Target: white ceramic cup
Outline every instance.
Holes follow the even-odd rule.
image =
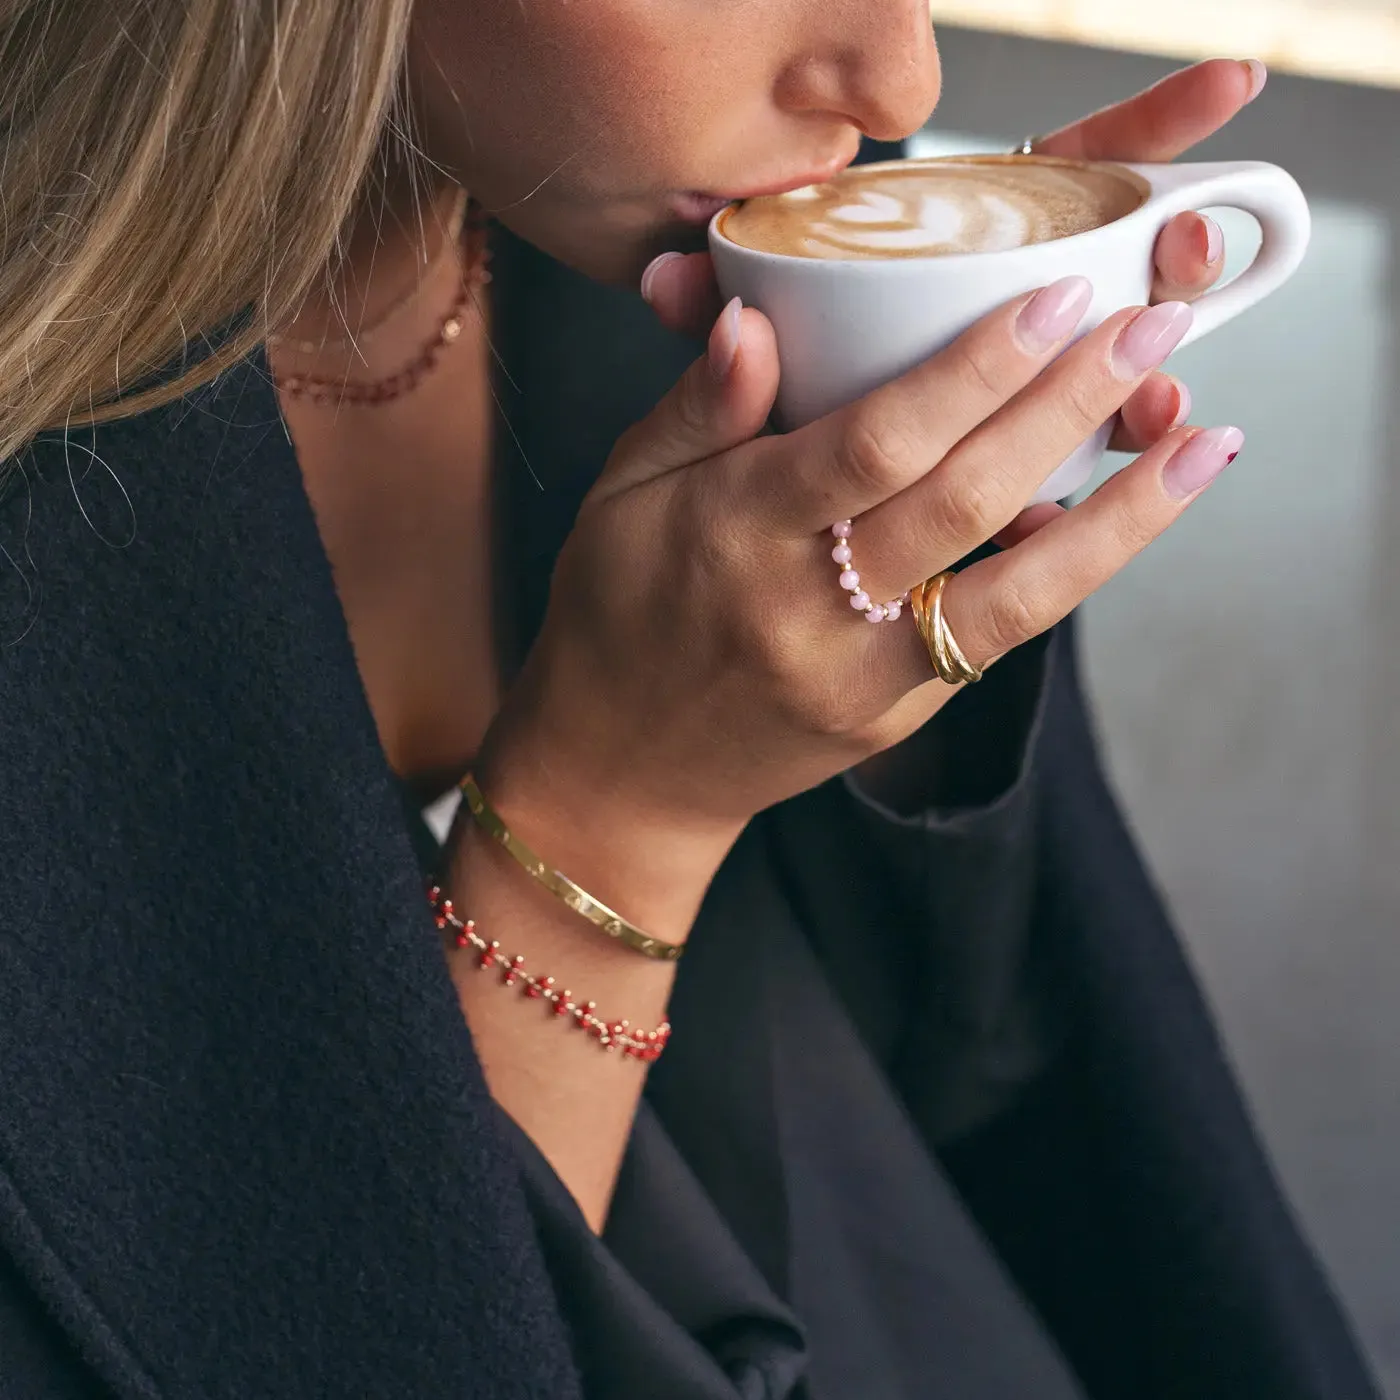
[[[816,259],[758,251],[733,243],[722,233],[723,211],[710,223],[709,242],[721,293],[762,311],[774,325],[782,369],[774,420],[786,431],[799,428],[887,383],[947,346],[978,320],[1012,298],[1077,273],[1093,282],[1095,297],[1079,333],[1085,335],[1123,307],[1146,304],[1153,284],[1155,243],[1166,223],[1181,212],[1211,207],[1235,207],[1257,219],[1264,235],[1259,255],[1246,272],[1195,302],[1195,323],[1184,345],[1209,333],[1272,293],[1291,277],[1305,257],[1311,233],[1310,207],[1291,175],[1269,163],[1242,163],[1113,166],[1144,187],[1145,201],[1129,215],[1085,233],[1014,250],[920,258]],[[1096,471],[1110,438],[1109,423],[1049,476],[1034,500],[1060,500],[1081,488]],[[949,161],[1047,162],[1053,157],[957,157]]]

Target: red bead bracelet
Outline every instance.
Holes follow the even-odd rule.
[[[590,1035],[606,1050],[621,1049],[626,1057],[650,1063],[658,1060],[671,1035],[671,1023],[663,1021],[655,1030],[644,1032],[632,1029],[627,1019],[610,1023],[597,1015],[595,1001],[576,1001],[571,990],[558,990],[553,976],[526,973],[524,955],[510,956],[500,951],[499,943],[482,938],[472,920],[463,921],[455,912],[452,901],[437,884],[428,885],[428,898],[439,930],[452,930],[451,936],[456,948],[472,947],[478,955],[477,966],[483,972],[499,971],[503,987],[519,986],[524,999],[543,1000],[554,1015]]]

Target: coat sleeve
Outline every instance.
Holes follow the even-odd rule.
[[[867,1041],[880,1056],[926,1142],[953,1177],[984,1231],[1096,1400],[1372,1400],[1378,1393],[1352,1334],[1284,1198],[1255,1132],[1184,950],[1105,777],[1081,684],[1070,628],[950,706],[950,731],[928,771],[904,775],[906,793],[923,780],[927,798],[893,810],[869,799],[855,779],[828,787],[790,815],[779,838],[792,867],[840,872],[853,849],[877,879],[859,881],[858,907],[835,872],[810,892],[804,921]],[[872,956],[851,947],[854,928],[878,940]]]
[[[1066,638],[1049,692],[1037,769],[1038,890],[1033,937],[1066,1016],[1064,1046],[1051,1067],[1008,1114],[945,1151],[945,1159],[987,1229],[1096,1395],[1231,1400],[1248,1395],[1290,1400],[1372,1400],[1378,1388],[1283,1195],[1252,1124],[1197,981],[1104,774],[1071,640]]]

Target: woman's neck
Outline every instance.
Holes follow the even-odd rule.
[[[273,368],[282,386],[282,405],[333,573],[385,753],[394,769],[407,778],[455,779],[470,761],[496,708],[499,685],[492,635],[491,404],[485,297],[472,298],[455,334],[407,391],[370,403],[344,396],[343,387],[390,381],[440,336],[462,294],[462,258],[445,244],[458,191],[444,186],[417,202],[382,203],[352,229],[343,262],[324,290],[270,348]],[[312,397],[290,391],[291,379],[317,379],[326,392]],[[373,327],[372,333],[346,339],[346,328]]]

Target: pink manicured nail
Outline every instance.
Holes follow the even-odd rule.
[[[1206,261],[1209,266],[1214,266],[1223,258],[1225,250],[1225,243],[1223,231],[1213,219],[1206,215],[1200,215],[1206,230]]]
[[[711,371],[715,379],[723,384],[732,370],[739,351],[740,341],[742,305],[741,299],[735,296],[726,306],[716,322],[709,339],[707,352]]]
[[[651,261],[643,272],[640,283],[640,293],[644,301],[650,303],[656,275],[660,268],[684,256],[678,252],[672,251],[661,254]]]
[[[1068,338],[1079,327],[1093,300],[1093,285],[1083,277],[1073,275],[1041,289],[1022,309],[1016,321],[1016,335],[1023,348],[1030,354],[1044,354]]]
[[[1166,494],[1174,500],[1186,500],[1205,488],[1237,457],[1245,442],[1244,432],[1235,427],[1216,427],[1197,434],[1170,458],[1163,469],[1163,484]]]
[[[1122,380],[1136,379],[1161,365],[1183,339],[1193,323],[1194,315],[1190,306],[1180,302],[1166,302],[1148,309],[1129,324],[1119,336],[1112,355],[1114,373]]]
[[[1178,428],[1184,425],[1190,418],[1193,406],[1193,400],[1191,392],[1186,384],[1172,376],[1171,378],[1177,389],[1179,398],[1179,405],[1178,412],[1172,424],[1172,429]]]
[[[1262,93],[1267,83],[1269,75],[1268,69],[1262,61],[1255,59],[1242,60],[1242,65],[1248,72],[1251,82],[1251,88],[1247,101],[1252,102]]]

